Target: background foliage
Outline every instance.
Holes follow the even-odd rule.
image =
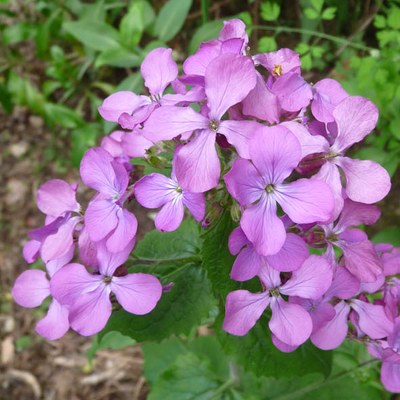
[[[376,133],[355,150],[358,157],[379,161],[390,172],[398,196],[400,140],[400,1],[280,0],[245,1],[169,0],[165,1],[127,0],[58,0],[16,1],[0,0],[0,103],[5,113],[11,113],[14,107],[23,106],[44,119],[56,138],[62,138],[66,146],[62,154],[50,145],[43,162],[55,161],[61,171],[77,165],[87,148],[96,144],[101,136],[112,131],[113,126],[100,118],[96,109],[105,97],[118,90],[144,91],[138,68],[148,52],[157,47],[172,47],[177,63],[195,51],[200,43],[217,36],[224,19],[239,17],[248,25],[252,53],[270,51],[283,47],[293,48],[300,53],[307,79],[317,80],[328,76],[339,80],[348,92],[370,98],[380,109],[380,117]],[[149,271],[157,275],[165,286],[174,281],[155,311],[143,317],[137,317],[120,310],[114,314],[106,330],[96,337],[88,354],[90,360],[101,348],[118,348],[144,341],[145,366],[144,373],[151,388],[149,399],[268,399],[275,400],[308,399],[389,399],[378,382],[378,366],[358,343],[347,343],[335,352],[323,352],[308,344],[292,354],[279,353],[271,344],[266,323],[262,319],[246,337],[240,338],[223,333],[220,328],[224,294],[242,285],[228,279],[233,260],[227,249],[227,238],[235,224],[229,212],[213,215],[212,228],[201,232],[195,222],[188,220],[174,233],[149,232],[136,248],[128,266],[131,271]],[[379,228],[385,228],[376,239],[400,245],[400,230],[390,224],[392,210],[386,202],[383,211],[388,217]]]

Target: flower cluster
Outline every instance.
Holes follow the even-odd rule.
[[[120,128],[102,140],[101,147],[89,149],[82,160],[80,172],[83,183],[96,192],[84,212],[76,200],[77,185],[53,179],[39,188],[37,199],[38,207],[46,216],[46,225],[31,232],[23,253],[27,262],[42,258],[48,272],[32,269],[21,274],[12,290],[15,301],[25,307],[37,307],[50,294],[52,298],[48,313],[37,325],[37,332],[50,340],[61,337],[70,327],[83,335],[91,335],[103,329],[112,311],[112,303],[117,302],[128,312],[141,315],[150,312],[160,299],[163,289],[158,279],[149,274],[129,273],[123,266],[135,244],[137,221],[130,209],[132,200],[149,209],[158,209],[154,226],[161,231],[173,231],[179,227],[186,209],[198,222],[207,227],[206,203],[212,205],[221,191],[238,217],[238,227],[230,234],[229,251],[236,256],[230,278],[240,282],[255,279],[259,281],[259,291],[236,290],[227,295],[223,329],[234,335],[246,335],[269,306],[269,325],[274,345],[283,352],[292,351],[309,339],[318,349],[329,350],[338,347],[347,337],[367,343],[370,353],[382,360],[382,382],[389,391],[400,391],[400,319],[398,306],[400,297],[400,250],[386,244],[374,245],[357,225],[376,223],[380,213],[374,203],[384,198],[390,189],[390,177],[376,162],[350,158],[346,151],[364,138],[376,127],[378,111],[372,102],[362,97],[350,96],[334,79],[324,79],[312,85],[302,78],[299,54],[287,49],[250,56],[245,26],[239,19],[225,23],[218,39],[202,43],[198,51],[185,60],[181,77],[171,49],[158,48],[150,52],[142,63],[141,71],[149,97],[127,91],[117,92],[105,99],[98,111],[105,120],[118,124]],[[172,149],[171,176],[153,173],[140,177],[131,159],[141,157],[149,162]]]

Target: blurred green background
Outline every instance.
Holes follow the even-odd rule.
[[[93,372],[93,366],[85,361],[73,370],[71,380],[62,372],[62,380],[70,383],[62,394],[56,380],[48,380],[49,374],[36,366],[37,360],[48,363],[57,372],[54,349],[60,357],[69,352],[78,358],[88,350],[88,340],[69,335],[57,345],[49,345],[33,334],[34,319],[12,305],[8,293],[15,276],[25,267],[20,256],[20,246],[28,230],[40,224],[32,201],[34,189],[44,180],[57,177],[77,178],[76,169],[84,152],[115,127],[100,118],[97,108],[105,97],[118,90],[143,91],[143,82],[139,72],[140,64],[149,51],[159,46],[172,47],[178,65],[204,41],[217,37],[225,19],[241,18],[247,26],[252,54],[288,47],[300,52],[304,77],[312,83],[326,77],[337,79],[350,94],[368,97],[378,106],[380,115],[377,129],[362,143],[351,148],[354,157],[379,161],[391,174],[393,186],[390,195],[379,204],[383,214],[377,225],[368,230],[374,241],[387,242],[400,246],[400,167],[400,1],[348,0],[219,0],[103,0],[91,1],[69,0],[0,0],[0,171],[4,184],[0,191],[0,261],[3,269],[1,279],[0,317],[7,319],[14,313],[22,323],[9,332],[0,326],[1,344],[10,336],[15,358],[1,362],[10,370],[23,367],[33,372],[39,386],[45,387],[40,394],[56,389],[56,399],[147,399],[147,390],[139,367],[125,391],[111,390],[115,373],[94,384],[78,382],[81,372]],[[171,387],[190,393],[192,386],[179,386],[186,380],[215,394],[207,398],[282,399],[307,398],[352,400],[388,398],[377,382],[378,369],[360,369],[340,383],[340,391],[335,393],[335,380],[328,385],[312,376],[283,382],[271,378],[259,380],[249,375],[242,376],[243,396],[235,393],[237,382],[231,378],[242,374],[225,357],[214,337],[199,338],[185,347],[175,338],[162,345],[148,344],[144,347],[146,361],[144,373],[149,384],[155,386],[151,399],[179,399]],[[345,346],[335,354],[336,372],[353,368],[366,360],[365,351]],[[89,352],[90,358],[102,348],[119,348],[132,343],[117,335],[95,340]],[[32,390],[16,390],[12,385],[4,399],[31,399]],[[133,364],[124,365],[123,352],[113,356],[120,364],[135,370]],[[140,355],[133,349],[129,363]]]

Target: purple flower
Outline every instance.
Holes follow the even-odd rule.
[[[335,122],[331,128],[336,130],[337,134],[331,145],[327,140],[318,153],[324,153],[326,162],[315,177],[326,181],[331,187],[335,196],[335,219],[343,206],[342,186],[339,167],[343,172],[346,179],[345,192],[351,200],[362,203],[371,204],[381,200],[390,191],[390,178],[385,169],[374,161],[352,159],[344,156],[345,151],[354,144],[359,142],[375,128],[378,117],[378,110],[371,101],[361,97],[353,96],[344,99],[331,111]]]
[[[230,275],[232,279],[239,281],[245,281],[250,279],[257,275],[264,265],[267,264],[278,271],[285,272],[290,272],[299,269],[308,256],[309,252],[306,244],[300,237],[292,233],[287,233],[286,240],[281,249],[276,255],[265,256],[258,255],[251,243],[245,235],[242,229],[238,226],[231,234],[229,238],[229,249],[232,254],[237,256]]]
[[[81,176],[84,183],[89,187],[99,192],[89,204],[85,214],[85,225],[91,241],[98,242],[106,238],[106,245],[109,251],[116,252],[122,251],[135,236],[137,229],[137,221],[135,216],[123,207],[123,203],[130,194],[127,190],[128,186],[129,177],[127,172],[123,165],[114,160],[108,152],[101,148],[94,148],[87,151],[82,160],[80,170]]]
[[[376,342],[371,343],[368,347],[370,354],[377,358],[382,360],[381,373],[381,380],[386,390],[395,393],[399,393],[400,391],[400,318],[396,318],[393,330],[388,336],[387,341]]]
[[[146,122],[143,131],[144,136],[155,143],[164,140],[169,140],[180,135],[197,131],[192,140],[185,145],[178,148],[175,153],[176,175],[183,188],[193,192],[204,192],[218,185],[220,171],[220,164],[215,145],[217,133],[225,135],[229,143],[234,145],[239,154],[244,158],[248,158],[248,142],[249,138],[259,124],[253,121],[244,121],[220,120],[229,108],[243,100],[256,83],[256,77],[253,64],[249,58],[230,53],[217,56],[207,67],[205,77],[205,89],[207,97],[208,112],[206,116],[196,112],[189,107],[162,107],[154,111]]]
[[[47,297],[51,295],[50,290],[50,283],[46,276],[46,272],[37,269],[33,269],[22,272],[17,279],[12,289],[12,295],[16,303],[21,306],[27,308],[34,308],[40,306]],[[50,305],[47,313],[36,325],[36,332],[40,335],[49,340],[56,340],[63,336],[69,329],[68,307],[60,304],[57,300],[53,299]]]
[[[51,293],[61,304],[69,306],[69,320],[72,329],[85,336],[89,336],[99,332],[104,328],[112,312],[112,305],[109,294],[114,294],[119,304],[128,312],[139,315],[147,314],[154,309],[162,294],[162,287],[157,278],[149,274],[135,273],[122,276],[115,276],[116,269],[126,261],[131,251],[131,246],[127,246],[121,253],[110,253],[103,242],[98,242],[97,251],[99,267],[99,274],[90,274],[83,265],[75,263],[66,265],[54,275],[50,283]]]
[[[312,223],[330,219],[333,206],[333,199],[330,189],[325,183],[316,180],[302,179],[289,183],[283,183],[298,164],[301,158],[301,148],[299,142],[289,130],[282,126],[260,128],[250,143],[250,150],[251,162],[240,158],[235,160],[231,170],[224,178],[229,192],[245,209],[241,219],[240,225],[248,239],[252,242],[257,253],[264,256],[276,254],[282,247],[286,239],[286,231],[281,219],[276,215],[278,203],[294,223]]]
[[[339,346],[345,339],[349,329],[348,322],[349,315],[351,310],[355,311],[357,328],[364,334],[373,339],[378,339],[385,338],[391,331],[393,327],[392,321],[388,318],[383,305],[374,304],[358,299],[350,299],[360,291],[360,285],[358,281],[342,268],[340,266],[336,271],[334,279],[331,286],[327,291],[324,297],[324,301],[328,301],[336,297],[342,300],[335,305],[335,316],[323,325],[311,335],[311,341],[315,346],[324,350],[330,350]]]
[[[184,206],[186,206],[197,221],[201,221],[204,217],[205,213],[205,199],[203,193],[192,193],[181,188],[177,179],[173,171],[170,179],[162,174],[153,173],[143,177],[135,184],[134,191],[137,201],[143,206],[147,208],[162,208],[157,214],[155,220],[155,225],[158,230],[163,231],[173,231],[177,229],[183,220],[184,212]]]
[[[323,258],[312,255],[304,262],[301,268],[293,272],[291,278],[282,285],[279,272],[265,264],[258,275],[265,291],[258,293],[252,293],[246,290],[238,290],[228,294],[226,304],[226,313],[223,328],[229,333],[239,336],[243,336],[253,327],[269,304],[271,308],[272,316],[269,322],[269,327],[278,340],[289,346],[297,346],[305,342],[309,337],[312,331],[312,320],[307,311],[299,305],[284,300],[280,295],[295,296],[310,299],[318,299],[323,295],[330,285],[332,280],[332,272],[330,266]]]
[[[164,95],[164,91],[169,84],[176,79],[178,72],[178,66],[172,58],[172,49],[156,48],[147,54],[141,66],[141,73],[145,81],[145,85],[150,92],[150,96],[137,95],[129,91],[123,91],[117,92],[107,97],[99,108],[100,115],[106,120],[112,122],[118,122],[123,128],[132,130],[137,125],[143,123],[156,108],[164,104],[177,104],[183,102],[201,101],[204,97],[204,93],[201,89],[196,88],[185,95],[177,94],[170,94]]]
[[[286,48],[283,48],[276,51],[272,52],[257,54],[253,57],[253,59],[256,65],[261,65],[268,70],[271,75],[276,78],[290,72],[294,72],[300,74],[301,63],[299,54],[290,49]]]
[[[72,259],[75,247],[73,235],[82,219],[80,212],[80,206],[76,199],[77,184],[71,185],[62,180],[56,179],[47,182],[39,187],[37,194],[37,204],[39,209],[46,214],[46,225],[29,232],[29,235],[32,240],[26,243],[24,247],[23,253],[25,260],[29,263],[34,262],[40,254],[49,271],[53,273]]]
[[[380,211],[376,206],[354,202],[346,198],[342,212],[335,226],[332,224],[322,226],[325,232],[326,240],[328,244],[327,256],[333,265],[335,262],[335,255],[333,246],[340,248],[343,252],[345,267],[362,282],[375,282],[382,273],[383,266],[373,244],[369,241],[365,232],[359,229],[349,229],[349,227],[365,224],[370,225],[375,223],[380,218]]]

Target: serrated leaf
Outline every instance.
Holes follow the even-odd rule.
[[[229,292],[237,288],[237,283],[230,279],[230,272],[235,258],[230,253],[228,247],[228,239],[230,234],[235,227],[235,224],[231,218],[229,210],[225,210],[217,222],[212,227],[208,228],[202,236],[204,241],[201,253],[203,263],[203,267],[207,272],[209,280],[210,279],[214,294],[222,300]]]
[[[176,231],[172,232],[161,232],[157,230],[154,230],[146,234],[144,238],[139,242],[134,252],[134,256],[140,259],[149,261],[172,260],[170,261],[185,259],[198,255],[201,246],[200,231],[198,223],[191,219],[186,219]]]
[[[337,8],[335,7],[329,7],[325,9],[322,14],[322,19],[325,20],[330,20],[334,19],[336,14]]]
[[[118,31],[111,26],[103,22],[95,21],[89,21],[86,20],[82,21],[64,22],[63,27],[65,30],[86,46],[94,50],[101,51],[112,48],[120,47]]]
[[[178,33],[182,26],[190,9],[192,4],[192,0],[168,0],[163,6],[160,11],[157,17],[155,24],[155,32],[158,37],[162,40],[166,42],[170,40]]]
[[[280,14],[280,5],[273,1],[266,1],[261,4],[261,17],[266,21],[273,21],[277,20]]]
[[[217,329],[217,335],[223,347],[226,352],[233,355],[239,365],[242,365],[245,370],[253,372],[256,376],[285,377],[292,377],[310,374],[311,373],[319,373],[327,376],[331,373],[332,353],[320,350],[308,342],[292,353],[285,353],[281,352],[272,344],[270,331],[266,319],[262,317],[246,336],[240,337],[228,334],[221,329]]]
[[[104,65],[106,65],[123,68],[136,67],[140,65],[142,60],[139,56],[128,50],[122,47],[116,47],[114,48],[106,49],[96,58],[95,67],[98,68]]]
[[[217,37],[220,31],[223,27],[223,20],[214,20],[203,25],[196,30],[190,42],[189,47],[189,54],[193,54],[199,47],[202,42],[208,41]]]
[[[168,269],[169,278],[168,282],[173,282],[173,286],[169,292],[163,293],[162,297],[154,310],[147,315],[139,316],[128,313],[122,310],[114,313],[110,319],[105,329],[100,335],[103,335],[110,331],[117,331],[138,341],[145,341],[149,340],[160,341],[173,335],[189,334],[193,328],[197,327],[209,314],[211,309],[214,305],[214,301],[211,293],[211,289],[205,271],[195,264],[188,264],[174,270]],[[162,270],[166,266],[163,266],[153,272],[162,279]]]

